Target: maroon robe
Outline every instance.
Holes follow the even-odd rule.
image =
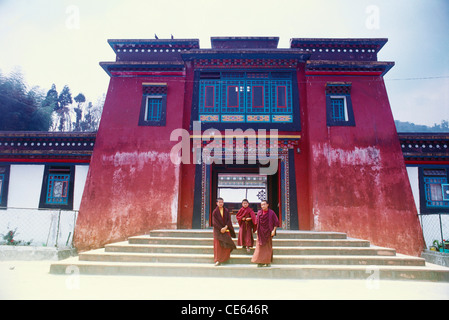
[[[239,231],[238,240],[238,245],[240,246],[253,247],[254,244],[253,233],[255,231],[257,222],[256,217],[254,211],[250,207],[244,208],[242,207],[238,212],[236,216],[240,227]],[[251,221],[242,220],[245,218],[251,218]]]
[[[272,238],[271,233],[275,227],[279,227],[279,221],[276,215],[273,210],[269,209],[267,212],[263,212],[263,210],[259,210],[257,216],[257,229],[258,239],[255,251],[253,256],[251,262],[261,264],[270,264],[273,259]]]
[[[225,208],[223,208],[223,217],[221,216],[220,211],[217,206],[212,213],[212,220],[214,239],[214,262],[219,262],[221,263],[226,261],[230,258],[230,254],[233,249],[237,249],[231,237],[236,237],[236,235],[232,224],[231,217],[229,211]],[[229,232],[221,233],[221,229],[227,225]]]

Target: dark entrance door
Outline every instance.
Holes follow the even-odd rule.
[[[210,205],[211,211],[215,208],[217,196],[224,199],[225,205],[231,213],[234,223],[236,223],[235,215],[241,207],[241,203],[243,199],[248,199],[252,208],[256,213],[260,208],[260,203],[264,198],[270,202],[270,208],[273,209],[280,218],[279,173],[279,169],[275,175],[261,175],[259,172],[259,165],[252,165],[248,164],[242,165],[238,165],[234,164],[230,165],[217,165],[212,165],[211,180],[211,188]]]

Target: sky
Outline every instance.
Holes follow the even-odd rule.
[[[200,39],[200,48],[210,48],[210,38],[216,36],[276,36],[280,38],[279,48],[289,48],[291,38],[388,38],[388,42],[378,55],[378,61],[394,61],[395,65],[384,77],[394,119],[429,125],[449,119],[449,0],[279,0],[126,0],[0,0],[0,72],[5,75],[19,67],[29,87],[39,86],[47,91],[54,82],[59,93],[65,84],[69,86],[73,97],[82,92],[88,100],[94,102],[107,92],[109,77],[99,65],[100,61],[115,61],[114,52],[107,43],[107,39],[153,39],[156,33],[160,39],[171,38]]]

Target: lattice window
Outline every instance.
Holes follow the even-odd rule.
[[[425,187],[426,203],[428,207],[445,207],[449,208],[449,199],[447,193],[449,189],[447,183],[447,178],[443,177],[439,178],[440,177],[424,177]]]
[[[351,83],[327,83],[325,88],[326,96],[326,103],[327,125],[330,126],[355,126],[355,121],[351,98]]]
[[[47,186],[46,191],[46,204],[59,204],[64,205],[68,204],[69,188],[69,184],[71,176],[71,171],[70,167],[50,167],[49,170]]]
[[[347,117],[345,115],[346,113],[345,100],[344,96],[340,98],[331,98],[332,120],[335,121],[347,121]]]
[[[71,210],[73,209],[73,205],[75,166],[45,166],[44,176],[42,184],[41,195],[39,204],[39,208],[54,208]]]
[[[56,174],[49,174],[47,197],[46,204],[68,204],[68,188],[70,177],[70,175]]]
[[[201,81],[201,86],[200,91],[204,93],[203,95],[200,95],[200,114],[215,114],[219,113],[220,109],[220,97],[219,84],[215,81],[207,80],[203,80],[205,81]]]
[[[139,126],[165,126],[166,120],[166,110],[167,88],[167,84],[156,84],[144,83],[142,89],[143,94],[142,98],[141,107],[139,118]]]
[[[247,80],[246,83],[247,90],[246,109],[247,113],[252,114],[256,113],[260,113],[265,114],[270,113],[270,93],[269,86],[270,82],[261,80]]]
[[[422,168],[419,168],[419,181],[420,203],[420,214],[445,213],[449,213],[449,180],[448,174],[449,166],[444,166],[439,167],[430,166]]]
[[[272,113],[279,114],[288,114],[292,113],[292,90],[289,81],[283,80],[275,80],[277,81],[272,81],[271,86],[272,95],[271,93],[272,102]]]
[[[245,103],[245,82],[243,81],[231,80],[221,81],[221,113],[230,114],[228,113],[240,114],[244,113]]]
[[[278,123],[293,122],[293,111],[292,86],[291,73],[279,72],[274,73],[266,72],[208,72],[200,73],[199,90],[199,100],[198,117],[200,121],[209,122],[248,122],[259,123],[274,122]]]
[[[145,121],[149,121],[158,122],[161,120],[162,110],[162,97],[155,97],[149,96],[151,97],[147,97],[147,104],[146,108]]]

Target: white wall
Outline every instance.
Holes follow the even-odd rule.
[[[408,167],[406,168],[407,170],[408,176],[412,190],[412,191],[416,207],[419,215],[420,212],[419,189],[419,184],[418,167]]]
[[[438,214],[420,215],[420,221],[422,226],[424,238],[428,249],[432,245],[434,240],[438,240],[440,243],[442,238],[446,239],[449,235],[449,215],[441,215],[441,228],[440,225],[440,217]],[[420,205],[419,182],[418,167],[407,167],[407,171],[409,179],[413,194],[414,200],[419,215],[420,213]],[[441,235],[441,230],[443,230],[443,235]]]
[[[45,167],[45,165],[11,165],[10,172],[7,210],[0,210],[0,241],[3,241],[3,237],[8,231],[17,229],[15,240],[32,241],[32,245],[39,246],[56,246],[63,247],[71,244],[77,216],[87,176],[89,166],[85,165],[77,165],[75,168],[73,210],[45,209],[38,209],[40,198]]]
[[[7,206],[13,208],[38,208],[40,197],[44,172],[45,166],[43,165],[11,165],[10,170],[9,189]]]
[[[81,201],[88,172],[89,166],[85,165],[79,165],[75,167],[74,193],[74,197],[73,208],[75,210],[79,210]]]

